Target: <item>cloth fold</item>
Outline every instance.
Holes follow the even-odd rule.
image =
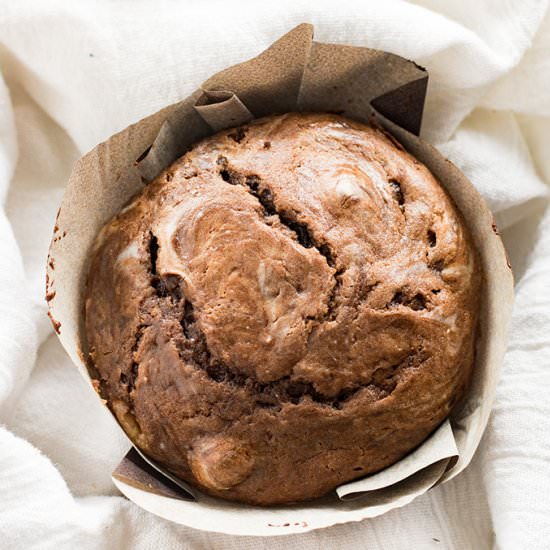
[[[550,211],[548,207],[550,168],[547,145],[550,141],[550,18],[547,1],[456,0],[447,2],[353,1],[337,6],[328,1],[284,0],[275,5],[249,1],[231,2],[114,1],[0,1],[0,232],[0,545],[12,548],[316,548],[321,547],[385,549],[417,548],[546,549],[550,538],[550,365]],[[430,76],[422,133],[465,172],[490,204],[508,250],[516,279],[517,298],[509,347],[491,421],[476,457],[464,473],[406,506],[378,518],[290,537],[262,539],[223,536],[178,526],[152,516],[121,497],[110,481],[110,473],[128,447],[128,441],[60,347],[46,316],[44,281],[47,248],[64,185],[74,160],[97,143],[131,123],[187,95],[212,73],[259,53],[281,35],[303,21],[315,24],[316,40],[378,48],[410,58],[428,69]]]

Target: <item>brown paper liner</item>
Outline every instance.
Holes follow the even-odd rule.
[[[91,246],[100,228],[155,176],[182,155],[194,142],[218,130],[238,125],[268,114],[302,111],[333,111],[362,122],[374,121],[395,136],[412,154],[429,167],[454,200],[470,228],[482,260],[485,277],[474,378],[463,406],[415,451],[383,472],[340,486],[334,496],[294,506],[259,508],[212,499],[193,489],[198,501],[189,501],[184,485],[175,487],[156,470],[139,461],[132,450],[113,473],[113,481],[126,496],[145,509],[179,523],[202,529],[245,535],[269,535],[294,533],[378,515],[407,503],[437,484],[455,476],[468,465],[479,443],[488,420],[504,351],[513,301],[513,277],[490,211],[468,179],[435,149],[418,138],[428,78],[426,71],[412,62],[389,53],[364,48],[315,43],[311,25],[303,24],[289,32],[256,58],[215,74],[185,100],[167,107],[112,136],[77,161],[69,181],[54,230],[48,264],[47,292],[50,314],[63,345],[84,376],[90,380],[86,363],[82,297]]]

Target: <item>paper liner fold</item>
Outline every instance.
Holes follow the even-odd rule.
[[[227,128],[241,125],[251,121],[254,117],[248,109],[242,102],[234,92],[224,91],[211,91],[205,90],[194,105],[195,109],[198,113],[214,132]]]
[[[314,43],[312,26],[303,23],[255,58],[215,74],[189,97],[142,120],[108,139],[77,161],[67,187],[54,232],[48,265],[48,290],[50,315],[60,326],[60,341],[87,378],[82,296],[88,265],[89,250],[100,228],[152,179],[188,150],[194,142],[220,129],[240,125],[263,115],[296,111],[334,111],[359,121],[380,124],[433,172],[461,210],[481,256],[485,279],[480,308],[480,330],[473,381],[463,405],[420,446],[396,464],[376,474],[340,486],[332,497],[287,507],[256,508],[210,498],[191,488],[198,502],[188,501],[184,483],[174,485],[130,451],[113,474],[113,481],[125,495],[144,508],[163,517],[198,528],[244,535],[271,535],[298,532],[374,516],[403,505],[435,485],[456,475],[469,464],[488,420],[506,342],[513,297],[513,282],[502,243],[494,228],[492,215],[468,179],[436,150],[418,138],[427,83],[427,72],[416,64],[389,53],[364,48]]]
[[[140,452],[133,446],[118,466],[113,473],[112,477],[128,485],[156,494],[172,498],[188,500],[196,500],[189,487],[182,486],[181,481],[173,477],[169,478],[164,474],[160,474]]]
[[[439,463],[447,465],[450,459],[459,456],[450,422],[447,420],[421,445],[414,451],[398,462],[378,473],[357,481],[340,486],[336,490],[337,495],[344,500],[360,497],[371,491],[375,491],[395,484],[411,476],[420,470]],[[443,468],[438,477],[433,480],[435,484],[446,469]]]

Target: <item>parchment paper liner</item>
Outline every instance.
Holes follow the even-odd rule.
[[[271,535],[295,533],[375,516],[406,504],[435,485],[453,478],[468,465],[477,447],[488,420],[506,344],[513,299],[513,280],[507,257],[490,211],[471,183],[451,162],[441,156],[433,147],[418,138],[428,74],[412,62],[389,53],[363,48],[316,43],[311,25],[299,25],[257,57],[214,75],[189,97],[142,120],[106,140],[76,162],[55,225],[48,262],[47,295],[52,319],[62,344],[83,375],[90,381],[85,359],[86,350],[82,330],[82,292],[88,265],[88,253],[98,230],[148,182],[185,152],[193,142],[222,128],[238,125],[263,115],[293,111],[335,111],[362,122],[372,121],[382,126],[430,168],[455,201],[470,228],[481,255],[486,281],[480,302],[481,322],[474,377],[465,404],[414,452],[382,472],[338,487],[336,495],[293,506],[265,508],[247,506],[210,498],[193,489],[198,501],[183,500],[185,492],[142,463],[135,452],[130,452],[113,474],[113,481],[122,492],[141,507],[169,520],[201,529],[241,535]]]

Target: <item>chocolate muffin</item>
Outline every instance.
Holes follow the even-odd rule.
[[[200,142],[150,184],[100,232],[92,254],[85,300],[85,323],[90,363],[99,380],[100,392],[133,442],[145,453],[185,481],[216,497],[260,505],[295,502],[322,496],[343,483],[387,468],[417,446],[442,422],[465,391],[472,371],[481,280],[479,261],[464,223],[454,204],[430,172],[382,130],[329,114],[290,114],[260,119],[240,128],[223,131]]]

